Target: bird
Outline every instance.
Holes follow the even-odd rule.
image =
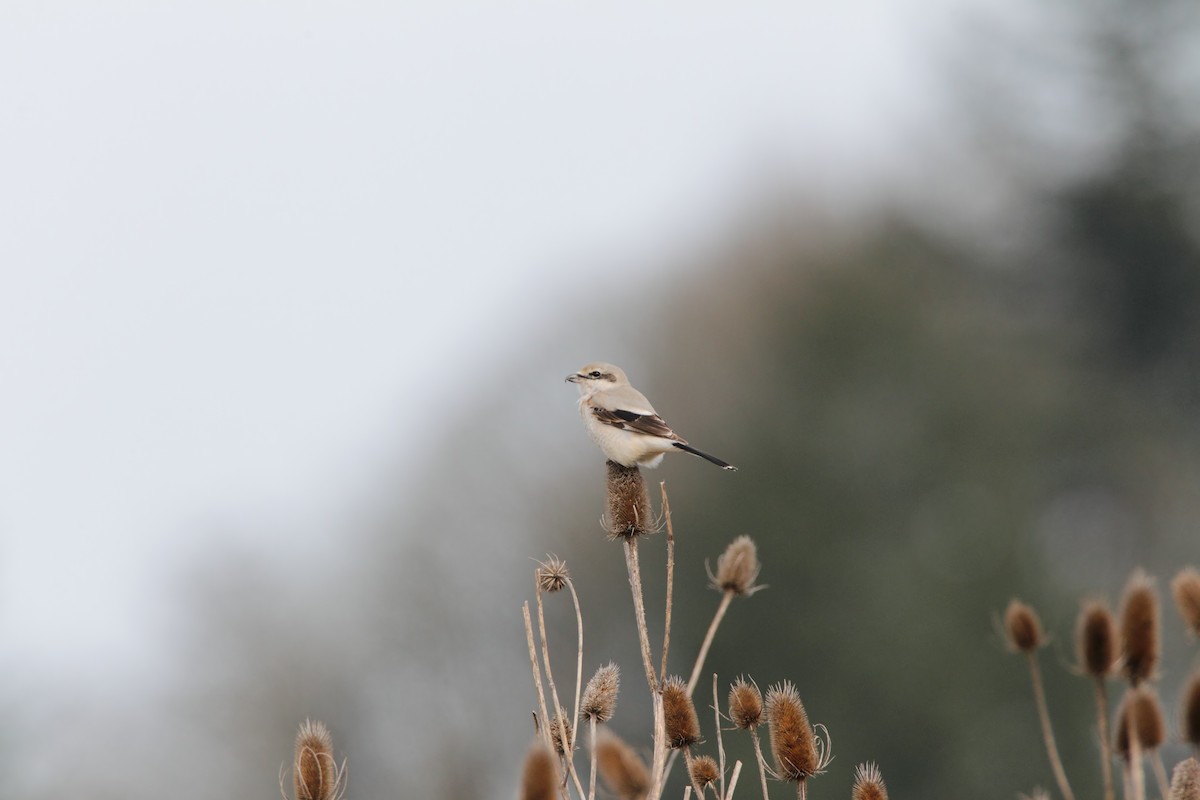
[[[593,361],[565,378],[566,382],[576,383],[580,393],[579,409],[589,436],[609,460],[626,467],[658,467],[666,453],[679,450],[698,456],[728,471],[736,471],[736,467],[718,458],[693,447],[673,431],[657,413],[646,397],[632,386],[623,370],[611,364]]]

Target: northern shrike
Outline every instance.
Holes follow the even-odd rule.
[[[737,470],[733,465],[692,447],[674,432],[656,412],[645,396],[631,385],[624,372],[616,366],[601,362],[595,362],[566,377],[566,381],[577,384],[580,392],[579,409],[589,436],[599,447],[608,459],[627,467],[657,467],[666,453],[677,449],[699,456],[727,470]]]

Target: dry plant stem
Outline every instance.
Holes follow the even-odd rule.
[[[568,779],[573,779],[580,797],[584,796],[582,785],[573,764],[573,734],[569,734],[565,727],[565,712],[557,694],[555,683],[552,675],[544,617],[544,608],[542,598],[542,590],[539,584],[536,590],[536,595],[538,615],[538,626],[541,643],[542,660],[556,713],[555,717],[549,724],[559,723],[559,738],[563,746],[563,757],[567,774],[564,778],[564,786]]]
[[[1035,700],[1050,763],[1060,790],[1065,800],[1075,800],[1059,757],[1049,717],[1040,671],[1036,657],[1036,651],[1030,651],[1028,655]]]
[[[1115,800],[1112,771],[1112,754],[1107,722],[1108,714],[1108,708],[1107,693],[1104,679],[1097,677],[1094,681],[1102,764],[1102,772],[1104,788],[1104,800]]]
[[[750,731],[752,738],[755,753],[758,764],[763,795],[763,800],[769,800],[767,780],[767,769],[762,752],[760,740],[756,728],[751,728]]]
[[[719,708],[718,685],[718,677],[716,673],[713,674],[713,706],[715,718],[715,727],[717,740],[718,756],[718,760],[720,775],[720,798],[726,797],[725,786],[725,752],[723,747],[721,717]]]
[[[662,699],[651,656],[642,587],[636,537],[627,537],[624,542],[627,567],[644,667],[652,699],[654,719],[654,737],[651,779],[651,789],[647,800],[660,797],[663,786],[666,759],[665,722]]]
[[[595,800],[597,767],[596,756],[596,745],[597,723],[594,716],[589,718],[590,730],[590,770],[588,800]]]
[[[1165,800],[1170,797],[1170,783],[1166,773],[1165,767],[1160,750],[1156,748],[1150,752],[1150,758],[1151,762],[1159,789],[1161,798]]]
[[[806,781],[802,779],[797,784],[797,796],[798,800],[806,800]]]
[[[700,673],[718,628],[727,610],[734,595],[732,591],[727,590],[724,595],[706,634],[687,685],[687,693],[691,696],[698,681]]]
[[[723,800],[728,800],[733,797],[742,767],[742,762],[739,760],[735,762],[731,775],[728,787],[728,793],[723,795]]]
[[[579,600],[572,581],[568,578],[566,584],[571,593],[576,615],[578,638],[577,661],[577,671],[575,693],[575,701],[571,732],[572,749],[578,737],[581,694],[581,685],[584,642],[583,641],[583,623]]]
[[[667,675],[667,663],[670,638],[673,590],[674,552],[674,538],[668,497],[664,481],[660,483],[663,511],[665,517],[667,536],[667,546],[665,620],[662,653],[662,662],[659,674],[663,676]]]
[[[1129,741],[1129,759],[1127,767],[1128,772],[1127,779],[1131,792],[1131,800],[1145,800],[1144,778],[1142,760],[1141,744],[1136,733],[1135,709],[1130,707],[1130,718],[1127,723],[1127,727],[1130,732]]]
[[[538,697],[539,706],[541,714],[541,733],[546,746],[553,752],[553,748],[549,729],[550,719],[547,714],[547,707],[545,701],[544,692],[532,626],[528,601],[523,604],[523,613],[533,677]]]

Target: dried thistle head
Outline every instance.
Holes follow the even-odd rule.
[[[580,710],[584,718],[594,720],[598,723],[605,723],[613,717],[619,690],[619,667],[612,662],[599,668],[587,684],[582,696]]]
[[[710,756],[702,755],[693,759],[689,768],[691,779],[701,790],[720,779],[720,770],[716,761]]]
[[[809,723],[806,712],[795,687],[789,680],[768,688],[765,702],[772,753],[776,764],[776,773],[780,779],[799,782],[823,771],[831,756],[828,739],[818,739],[813,727]]]
[[[1140,568],[1133,573],[1124,591],[1121,613],[1122,656],[1123,660],[1122,673],[1133,687],[1153,677],[1158,663],[1160,650],[1158,601],[1151,581]]]
[[[1119,710],[1115,743],[1116,751],[1127,763],[1130,759],[1131,735],[1136,735],[1139,746],[1143,751],[1155,749],[1165,741],[1166,732],[1162,709],[1157,697],[1153,692],[1144,686],[1128,690]]]
[[[558,760],[539,738],[532,746],[527,754],[523,765],[520,795],[521,800],[552,800],[556,799],[559,780]]]
[[[550,729],[551,739],[555,752],[561,755],[566,754],[568,744],[573,744],[574,739],[571,720],[558,714],[555,714],[550,725]],[[564,731],[566,740],[564,743]]]
[[[1186,687],[1181,702],[1181,734],[1183,739],[1195,748],[1200,748],[1200,669],[1192,674]]]
[[[684,680],[678,676],[671,676],[663,684],[662,693],[666,738],[669,746],[675,750],[693,745],[700,741],[700,730],[698,716]]]
[[[1172,581],[1171,586],[1172,594],[1180,614],[1193,635],[1200,636],[1200,574],[1193,567],[1187,567],[1179,572]]]
[[[736,727],[749,730],[761,724],[763,720],[763,703],[761,694],[757,686],[743,678],[739,678],[731,686],[728,702],[730,718]]]
[[[597,770],[605,784],[612,793],[624,800],[639,800],[645,797],[650,788],[651,777],[648,769],[642,760],[625,742],[605,728],[599,731],[596,743]]]
[[[867,763],[856,766],[854,782],[852,789],[852,800],[887,800],[887,791],[880,771],[877,765],[873,763]]]
[[[1193,757],[1180,762],[1174,769],[1171,785],[1169,800],[1200,800],[1200,763]]]
[[[647,488],[641,473],[637,467],[626,467],[609,460],[607,464],[607,525],[610,538],[631,539],[641,535],[648,535],[655,532],[656,526]]]
[[[293,769],[294,788],[296,800],[338,800],[344,791],[345,768],[334,760],[332,738],[327,727],[319,721],[307,720],[300,726],[295,743]]]
[[[716,576],[710,576],[714,588],[741,596],[749,595],[762,588],[754,583],[761,570],[761,564],[758,558],[755,542],[748,536],[742,535],[734,539],[718,559]]]
[[[1029,606],[1014,598],[1007,607],[1004,618],[1004,627],[1009,646],[1012,650],[1025,653],[1031,653],[1041,646],[1044,640],[1040,621],[1035,611]]]
[[[1105,603],[1098,601],[1093,601],[1086,604],[1081,610],[1077,626],[1077,647],[1079,663],[1084,671],[1095,678],[1106,678],[1111,672],[1116,662],[1117,654],[1117,633],[1115,620]]]
[[[565,561],[549,553],[545,562],[539,562],[535,573],[537,585],[543,592],[552,593],[565,588],[569,579],[569,572]]]

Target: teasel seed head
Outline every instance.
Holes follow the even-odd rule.
[[[1151,581],[1140,568],[1131,577],[1124,591],[1121,613],[1122,659],[1122,673],[1134,687],[1154,677],[1159,657],[1159,622],[1158,601]]]
[[[1035,651],[1043,642],[1043,634],[1039,619],[1035,611],[1029,606],[1014,598],[1007,607],[1004,618],[1004,627],[1010,648],[1015,651],[1029,653]]]
[[[720,779],[720,770],[716,761],[711,756],[701,755],[692,760],[690,768],[690,778],[701,790]]]
[[[1171,584],[1172,593],[1181,616],[1194,636],[1200,636],[1200,574],[1193,567],[1187,567],[1179,572],[1173,580]]]
[[[730,718],[736,727],[748,730],[756,727],[763,722],[763,703],[761,694],[757,686],[743,678],[739,678],[731,686],[728,702]]]
[[[854,782],[852,790],[852,800],[887,800],[887,791],[880,771],[877,765],[873,763],[860,764],[856,767]]]
[[[1171,785],[1169,800],[1200,800],[1200,763],[1193,757],[1180,762],[1174,769]]]
[[[587,684],[583,693],[580,710],[585,719],[592,719],[599,723],[607,722],[613,717],[619,690],[619,667],[612,662],[599,668]]]
[[[700,741],[700,729],[697,713],[692,700],[688,693],[686,683],[680,676],[670,676],[662,687],[662,696],[666,736],[669,747],[679,749],[693,745]]]
[[[565,588],[569,579],[569,572],[565,561],[549,553],[545,562],[539,562],[535,574],[537,583],[542,592],[553,593]]]
[[[1182,738],[1194,748],[1200,749],[1200,669],[1192,674],[1183,695],[1181,706],[1181,730]]]
[[[550,727],[551,739],[555,752],[563,756],[566,752],[567,748],[563,738],[564,730],[568,742],[573,742],[574,738],[572,730],[572,722],[564,716],[555,714],[551,722]]]
[[[762,588],[754,583],[761,570],[761,564],[758,558],[756,545],[749,536],[741,535],[734,539],[718,559],[716,576],[710,576],[714,588],[741,596],[749,595]]]
[[[1106,605],[1099,601],[1093,601],[1084,605],[1080,613],[1077,628],[1077,647],[1080,666],[1088,675],[1101,680],[1111,674],[1117,659],[1117,632],[1115,619]]]
[[[641,800],[649,792],[651,779],[650,773],[643,760],[625,742],[605,728],[598,732],[596,747],[597,769],[605,784],[611,792],[623,800]]]
[[[331,733],[326,726],[319,721],[307,720],[300,726],[295,743],[293,770],[295,800],[337,800],[344,791],[344,764],[339,765],[334,759]]]
[[[541,740],[537,740],[526,755],[523,767],[520,798],[524,800],[554,800],[557,796],[559,780],[558,761]]]
[[[1118,713],[1118,717],[1115,746],[1117,752],[1127,763],[1130,759],[1130,736],[1135,735],[1142,751],[1155,749],[1165,741],[1166,733],[1162,710],[1156,695],[1144,685],[1127,691]]]
[[[607,464],[607,523],[610,539],[629,539],[654,533],[656,528],[653,512],[646,485],[640,470],[636,467],[626,467],[609,460]]]
[[[772,752],[776,765],[776,773],[780,779],[798,782],[823,771],[831,755],[827,739],[819,740],[808,718],[795,686],[789,680],[768,688],[765,703]]]

